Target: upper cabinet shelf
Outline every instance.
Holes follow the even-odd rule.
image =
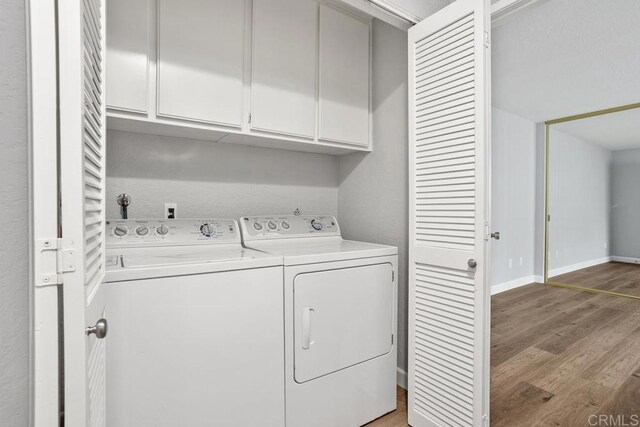
[[[108,128],[114,129],[286,149],[339,154],[357,151],[369,151],[371,147],[371,99],[370,22],[366,16],[310,0],[137,0],[110,0],[107,4],[107,90]]]

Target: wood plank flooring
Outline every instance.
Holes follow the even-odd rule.
[[[532,284],[492,296],[491,367],[491,426],[522,427],[527,426],[587,426],[590,415],[620,415],[629,422],[640,414],[640,301],[536,284]],[[373,427],[394,427],[407,426],[407,398],[405,390],[398,388],[398,410],[367,425]],[[625,286],[621,280],[619,289]]]
[[[573,285],[636,296],[640,296],[640,264],[636,264],[616,262],[609,262],[553,277],[549,279],[554,282]]]

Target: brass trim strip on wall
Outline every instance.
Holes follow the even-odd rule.
[[[549,125],[561,123],[589,118],[613,113],[620,112],[637,108],[640,108],[640,103],[633,103],[635,104],[630,104],[612,108],[594,111],[592,112],[575,115],[546,121],[545,124]]]
[[[544,257],[544,284],[559,287],[626,298],[640,300],[640,296],[636,296],[627,294],[584,287],[576,285],[560,283],[549,280],[549,219],[550,211],[549,204],[550,150],[550,125],[579,120],[640,108],[640,103],[634,103],[625,105],[561,118],[545,121],[545,215],[544,222],[545,226],[544,230],[545,234],[544,248],[545,252]]]
[[[607,295],[611,296],[620,297],[636,300],[640,300],[640,296],[636,296],[628,294],[602,290],[594,288],[589,288],[576,285],[567,284],[556,282],[550,281],[546,281],[545,284],[546,285],[577,290],[594,293]]]

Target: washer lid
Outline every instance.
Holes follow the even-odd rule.
[[[214,246],[188,246],[140,248],[115,248],[107,251],[107,259],[116,261],[107,264],[105,281],[109,282],[181,275],[207,273],[282,265],[282,258],[269,254],[244,248],[238,244]]]
[[[325,237],[310,239],[305,238],[256,241],[250,243],[250,248],[255,249],[279,256],[284,257],[284,265],[295,265],[316,263],[385,256],[398,255],[397,247],[376,244],[345,240],[340,237]]]
[[[176,251],[175,248],[159,248],[155,250],[142,251],[121,255],[122,268],[141,268],[161,266],[181,265],[199,263],[215,263],[223,261],[228,261],[246,259],[252,259],[258,256],[263,256],[260,253],[234,245],[229,245],[232,247],[211,249],[211,248],[194,247],[187,250],[180,250]]]

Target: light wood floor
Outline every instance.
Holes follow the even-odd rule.
[[[550,278],[551,281],[561,283],[614,292],[636,296],[640,296],[640,265],[636,264],[615,262],[610,262],[560,275]]]
[[[593,414],[626,416],[629,423],[631,415],[640,415],[640,301],[536,284],[532,284],[496,295],[492,297],[491,365],[491,426],[555,426],[588,426],[588,417]],[[384,427],[407,426],[407,399],[405,390],[399,388],[397,410],[375,421],[367,426]]]

